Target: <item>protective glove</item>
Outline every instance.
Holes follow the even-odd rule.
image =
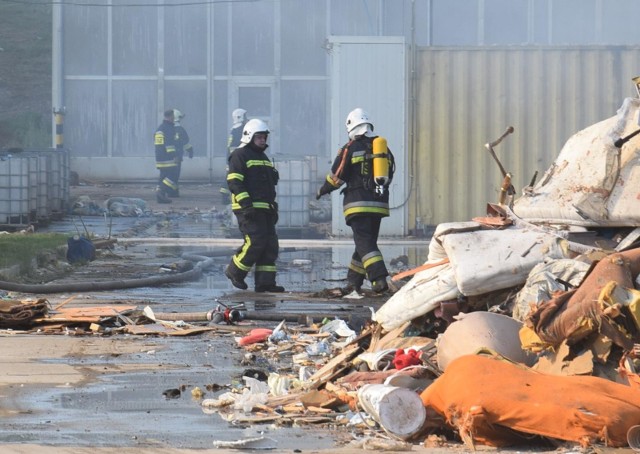
[[[319,188],[316,194],[316,200],[319,200],[322,195],[329,194],[332,190],[332,189],[326,182],[324,185]]]

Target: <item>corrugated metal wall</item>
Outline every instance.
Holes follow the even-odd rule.
[[[581,129],[614,115],[625,97],[637,95],[630,78],[640,74],[640,47],[531,48],[510,48],[422,48],[416,54],[416,129],[411,168],[416,169],[409,223],[419,229],[424,225],[435,225],[445,222],[468,220],[475,216],[484,215],[487,202],[496,202],[502,178],[498,167],[483,144],[496,139],[511,125],[516,131],[495,148],[496,153],[507,171],[512,173],[517,191],[528,184],[536,169],[541,175],[553,161],[568,138]]]

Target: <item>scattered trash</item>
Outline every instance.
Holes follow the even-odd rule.
[[[95,260],[96,256],[96,248],[91,240],[83,236],[76,235],[67,239],[67,245],[68,247],[66,255],[67,261],[72,264],[80,264],[89,262]]]
[[[105,205],[106,209],[111,216],[118,217],[138,217],[150,213],[150,211],[145,200],[137,198],[114,197],[106,200]]]
[[[171,388],[173,389],[168,389],[164,391],[162,393],[165,398],[170,399],[176,399],[180,397],[181,397],[181,392],[180,390],[176,388]]]
[[[33,326],[35,320],[44,316],[49,312],[49,305],[47,299],[39,299],[35,301],[0,300],[0,328],[23,329],[29,328]]]
[[[204,397],[204,393],[199,387],[195,387],[191,390],[191,394],[193,398],[199,400],[203,398]]]
[[[257,437],[253,438],[249,438],[240,440],[231,441],[213,440],[213,447],[219,449],[223,448],[249,450],[271,450],[277,448],[277,441],[268,437]]]
[[[238,344],[241,346],[245,346],[260,342],[266,341],[273,332],[273,330],[264,328],[258,328],[250,331],[249,335],[243,337],[238,339]]]
[[[292,261],[292,265],[295,266],[310,266],[312,263],[312,261],[307,259],[295,259]]]

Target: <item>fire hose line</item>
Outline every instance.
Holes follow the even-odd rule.
[[[72,292],[101,291],[146,287],[155,287],[167,284],[198,280],[201,276],[203,271],[214,264],[213,257],[230,256],[235,253],[235,248],[212,252],[206,251],[189,254],[184,254],[182,258],[196,263],[193,269],[179,273],[165,274],[143,278],[95,282],[91,281],[68,283],[24,284],[5,281],[0,281],[0,289],[2,290],[26,293],[46,294]],[[287,252],[292,252],[297,248],[285,248]]]
[[[0,281],[0,289],[10,291],[15,291],[23,293],[31,293],[44,294],[74,292],[101,291],[146,287],[155,287],[167,284],[200,279],[203,270],[214,264],[212,258],[190,255],[192,259],[196,258],[200,259],[193,269],[179,273],[165,274],[143,278],[118,280],[100,282],[90,281],[66,283],[30,284],[23,284],[4,281]]]

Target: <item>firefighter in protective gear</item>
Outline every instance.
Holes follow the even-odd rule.
[[[244,128],[247,122],[246,112],[247,111],[241,108],[236,108],[232,113],[232,127],[229,134],[227,146],[228,154],[230,154],[233,150],[241,145],[241,140]]]
[[[177,172],[176,149],[175,137],[176,133],[174,123],[174,109],[169,109],[164,112],[164,117],[163,121],[158,127],[154,135],[156,168],[159,170],[159,181],[156,190],[156,195],[158,203],[171,203],[170,195],[178,190],[177,181]]]
[[[267,124],[260,119],[253,119],[248,121],[244,127],[240,146],[231,153],[228,163],[227,182],[231,194],[232,210],[238,221],[239,228],[244,237],[244,243],[232,258],[224,273],[234,286],[243,290],[248,288],[245,278],[254,265],[255,292],[284,292],[284,288],[276,284],[276,260],[280,249],[275,227],[278,220],[278,206],[276,202],[276,187],[279,178],[278,173],[273,164],[266,154],[269,131]]]
[[[340,150],[324,183],[315,195],[318,200],[323,194],[328,194],[344,185],[343,213],[347,224],[352,228],[355,247],[347,274],[348,285],[344,292],[359,291],[366,277],[371,283],[372,288],[377,294],[388,290],[387,278],[388,274],[382,254],[377,245],[381,221],[383,217],[389,216],[389,185],[393,177],[394,167],[394,157],[386,145],[386,141],[382,142],[385,153],[374,152],[374,141],[379,138],[373,133],[374,127],[367,113],[360,108],[355,108],[347,117],[345,125],[350,139]],[[388,159],[387,165],[379,167],[387,170],[387,175],[378,176],[374,175],[374,159]]]
[[[233,109],[232,116],[232,127],[229,133],[227,144],[227,161],[234,150],[241,145],[241,140],[244,127],[247,122],[247,111],[241,108]],[[220,188],[220,191],[223,195],[223,203],[227,204],[231,203],[228,188]]]
[[[168,192],[170,197],[179,197],[179,182],[182,162],[186,153],[189,158],[193,158],[193,150],[188,133],[182,125],[181,122],[185,116],[179,109],[174,109],[175,144],[176,148],[176,160],[177,166],[175,178],[176,177],[175,185],[177,187],[175,191]]]

